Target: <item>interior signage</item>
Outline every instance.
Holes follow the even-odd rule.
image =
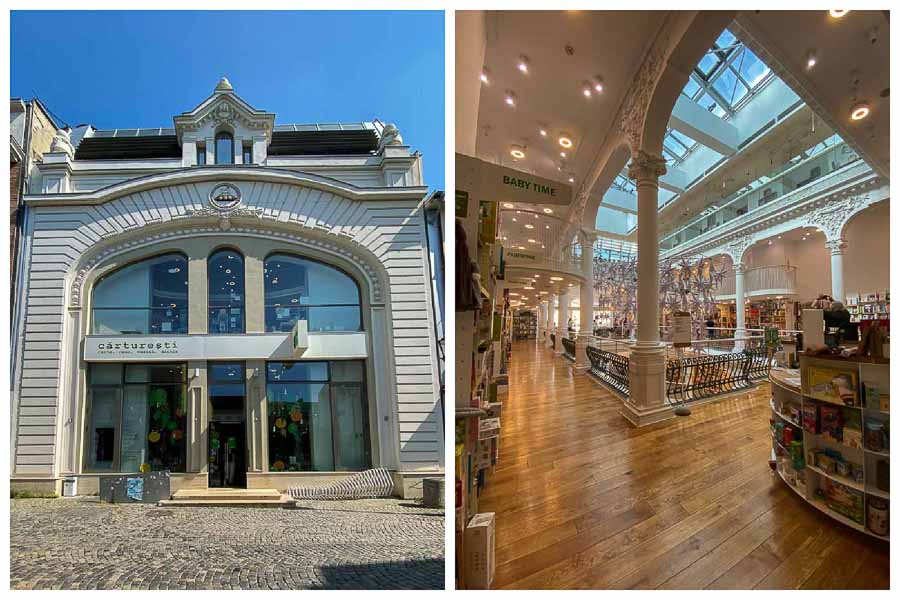
[[[503,175],[502,180],[503,184],[515,187],[526,191],[531,191],[537,194],[544,194],[555,198],[557,191],[554,186],[545,184],[539,182],[507,175]]]
[[[480,202],[486,201],[498,203],[515,202],[535,204],[568,205],[572,200],[572,187],[564,183],[509,168],[458,153],[456,153],[456,183],[458,188],[463,190]]]
[[[536,261],[537,257],[534,255],[526,254],[521,252],[513,251],[509,251],[507,255],[511,258],[516,258],[528,260],[532,261]]]

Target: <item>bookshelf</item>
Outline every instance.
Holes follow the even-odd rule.
[[[851,322],[857,323],[867,320],[888,320],[890,317],[890,295],[889,291],[847,295],[845,306],[851,316]]]
[[[517,311],[514,315],[513,340],[523,340],[536,339],[537,335],[537,327],[538,317],[536,311],[527,310],[529,311]]]

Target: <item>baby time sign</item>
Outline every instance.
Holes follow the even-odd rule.
[[[508,175],[503,175],[502,180],[504,185],[512,186],[518,188],[527,192],[531,192],[537,195],[544,195],[554,199],[557,194],[556,186],[523,178],[515,177]]]

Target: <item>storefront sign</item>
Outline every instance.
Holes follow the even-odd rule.
[[[210,334],[159,336],[86,336],[84,342],[84,360],[91,362],[139,362],[205,360],[246,360],[250,359],[281,360],[302,357],[308,359],[331,358],[365,358],[367,354],[366,332],[320,332],[308,334],[306,321],[301,321],[303,325],[288,333],[222,335]]]
[[[672,339],[674,347],[691,347],[691,341],[692,326],[690,313],[681,311],[673,313],[672,324]]]

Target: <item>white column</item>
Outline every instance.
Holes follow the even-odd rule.
[[[636,183],[637,192],[638,222],[637,232],[638,244],[637,339],[630,349],[629,360],[629,395],[623,407],[623,415],[635,425],[640,426],[666,419],[673,415],[673,410],[667,405],[665,394],[665,345],[659,341],[659,315],[658,228],[657,220],[659,177],[666,172],[665,159],[639,151],[633,155],[628,174]]]
[[[550,336],[554,331],[554,306],[557,300],[556,295],[551,295],[548,300],[548,305],[546,327],[545,345],[549,348],[551,347],[551,340]]]
[[[559,296],[558,318],[556,332],[557,343],[555,350],[555,354],[562,354],[564,350],[561,340],[568,335],[567,329],[569,314],[569,298],[568,291],[566,288]]]
[[[541,302],[539,314],[538,319],[538,329],[539,333],[537,339],[542,342],[544,341],[548,331],[547,322],[547,317],[548,311],[547,302]]]
[[[736,315],[736,327],[735,338],[746,336],[745,327],[745,268],[743,264],[739,262],[734,265],[735,279],[735,293]]]
[[[581,371],[590,369],[590,362],[587,356],[586,349],[593,334],[594,306],[593,250],[594,235],[585,235],[583,243],[581,273],[584,280],[580,288],[580,327],[579,336],[576,346],[576,369]]]
[[[829,249],[831,257],[831,271],[832,297],[835,301],[846,302],[843,275],[843,254],[846,247],[846,241],[841,238],[826,241],[826,247]]]

